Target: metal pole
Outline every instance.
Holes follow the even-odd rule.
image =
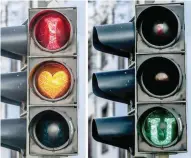
[[[37,158],[60,158],[60,156],[43,156],[41,157],[41,156]],[[66,156],[61,156],[64,157]]]
[[[161,158],[169,158],[169,154],[160,154],[156,157]]]
[[[165,155],[159,155],[159,158],[169,158],[169,155],[167,154]]]

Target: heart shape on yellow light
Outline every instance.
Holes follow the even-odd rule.
[[[37,80],[37,84],[39,92],[44,96],[49,98],[54,99],[58,98],[62,96],[67,92],[70,87],[70,75],[67,73],[63,71],[60,71],[56,72],[53,76],[50,72],[46,71],[42,71],[38,76]]]

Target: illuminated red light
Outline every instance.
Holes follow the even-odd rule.
[[[157,27],[157,34],[159,35],[163,34],[163,25],[158,24]]]
[[[57,12],[49,12],[42,16],[36,23],[34,27],[34,35],[36,39],[36,40],[42,47],[51,51],[58,50],[64,47],[70,39],[71,33],[71,26],[69,22],[65,16]]]

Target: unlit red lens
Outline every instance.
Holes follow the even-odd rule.
[[[63,65],[59,63],[55,62],[48,62],[46,63],[45,63],[41,66],[38,68],[37,73],[35,77],[35,81],[36,87],[39,93],[43,96],[49,99],[55,99],[59,98],[63,96],[69,91],[71,84],[71,75],[68,69]]]
[[[142,22],[142,32],[143,36],[148,43],[155,46],[158,46],[162,47],[167,46],[175,41],[178,36],[179,32],[179,26],[178,19],[174,13],[170,10],[164,7],[158,6],[152,6],[154,7],[150,7],[143,12],[144,15],[145,13],[145,17],[143,21]]]
[[[50,50],[57,50],[65,46],[68,41],[69,41],[71,32],[71,27],[69,22],[64,15],[61,14],[57,12],[50,12],[52,13],[48,13],[40,18],[35,25],[34,34],[37,41],[42,47],[47,49]]]

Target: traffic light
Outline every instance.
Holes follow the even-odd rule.
[[[27,100],[28,104],[28,124],[29,134],[27,135],[28,139],[29,153],[30,155],[45,156],[61,155],[66,156],[78,154],[78,138],[77,115],[77,57],[77,8],[53,8],[44,9],[40,8],[36,9],[29,9],[29,22],[28,27],[29,31],[28,42],[28,96]]]
[[[135,71],[134,67],[129,69],[114,71],[94,73],[92,77],[92,85],[93,93],[98,96],[110,100],[125,103],[127,104],[134,101],[135,95]],[[126,149],[130,151],[134,156],[135,146],[135,118],[133,114],[132,116],[116,117],[105,118],[93,119],[92,126],[92,135],[95,140],[99,142],[104,143]],[[93,29],[93,45],[97,50],[116,55],[126,57],[132,56],[132,52],[134,48],[134,22],[128,22],[130,23],[109,25],[95,26]]]
[[[136,99],[135,103],[136,115],[136,126],[135,147],[139,153],[172,153],[187,152],[187,134],[186,111],[186,81],[185,58],[185,48],[184,7],[184,3],[170,3],[168,4],[154,4],[136,5],[136,14],[135,21],[136,27],[135,55],[136,61],[136,78],[137,82],[136,87]]]

